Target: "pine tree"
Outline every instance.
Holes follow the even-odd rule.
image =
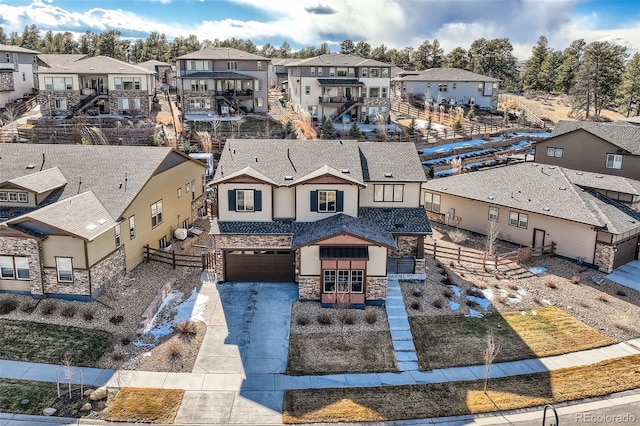
[[[324,117],[322,122],[321,131],[321,139],[336,139],[337,137],[337,132],[335,126],[333,122],[330,118],[326,117]]]
[[[349,131],[349,135],[353,138],[356,139],[362,138],[362,133],[356,121],[354,121]]]
[[[618,93],[618,97],[617,101],[621,108],[628,118],[631,114],[636,115],[640,115],[640,53],[636,52],[626,66]]]
[[[543,90],[544,88],[541,79],[541,72],[542,66],[547,56],[550,52],[550,48],[548,46],[548,41],[545,36],[541,35],[538,40],[537,44],[533,48],[531,57],[526,61],[525,72],[523,78],[523,86],[525,90]]]
[[[408,128],[408,134],[411,136],[415,135],[417,130],[417,127],[415,118],[412,118]]]

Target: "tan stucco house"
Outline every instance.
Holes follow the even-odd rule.
[[[640,213],[632,209],[629,202],[623,202],[618,199],[637,199],[640,182],[617,176],[611,176],[537,163],[523,163],[514,165],[432,180],[423,185],[423,202],[430,219],[482,234],[487,234],[491,221],[498,223],[500,239],[527,246],[539,247],[556,242],[556,254],[593,265],[607,272],[638,257],[638,245],[640,233]]]
[[[388,258],[403,259],[401,265],[409,265],[407,273],[424,272],[424,237],[432,232],[421,203],[420,186],[426,179],[414,145],[407,143],[359,143],[355,141],[229,140],[226,144],[212,183],[218,194],[217,217],[212,227],[215,246],[216,272],[218,281],[296,281],[299,285],[299,298],[305,300],[318,300],[325,304],[333,304],[337,293],[349,294],[350,305],[383,304],[386,298]]]
[[[154,147],[98,146],[36,144],[0,144],[0,290],[28,294],[37,297],[60,297],[87,301],[141,262],[145,245],[161,249],[171,243],[173,229],[186,228],[203,212],[205,165],[169,148]]]

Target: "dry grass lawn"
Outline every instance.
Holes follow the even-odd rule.
[[[163,424],[172,424],[174,421],[182,400],[184,394],[184,390],[174,389],[164,389],[126,387],[121,389],[109,410],[106,420],[110,421],[152,423]]]
[[[391,338],[388,331],[370,331],[364,332],[345,333],[345,345],[343,345],[339,333],[290,334],[289,351],[286,373],[290,375],[304,375],[342,373],[357,373],[397,371]]]
[[[640,354],[608,360],[592,365],[569,368],[542,373],[494,379],[490,380],[488,394],[483,393],[483,380],[406,386],[392,386],[368,388],[345,388],[290,390],[285,392],[283,407],[283,419],[284,423],[355,422],[416,419],[490,412],[529,407],[609,394],[640,387]]]
[[[576,318],[555,307],[546,307],[534,310],[487,314],[482,318],[468,318],[463,316],[411,317],[410,322],[421,369],[443,368],[470,365],[479,365],[484,363],[483,353],[485,337],[489,330],[493,330],[496,339],[502,346],[495,362],[501,362],[556,355],[604,346],[615,343],[614,339],[588,326]]]

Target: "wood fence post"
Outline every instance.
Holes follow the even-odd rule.
[[[494,258],[495,269],[498,270],[498,253],[495,253]]]
[[[434,239],[433,248],[433,259],[436,259],[437,243]]]
[[[483,272],[486,272],[486,258],[487,252],[485,251],[484,250],[483,255],[482,262]]]
[[[176,267],[176,261],[175,250],[172,250],[172,264],[174,270]]]
[[[144,247],[145,259],[145,263],[148,263],[149,261],[149,246],[147,243]]]
[[[461,248],[459,245],[458,247],[457,260],[458,264],[462,263],[461,262]]]

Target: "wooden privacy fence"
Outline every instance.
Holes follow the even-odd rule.
[[[214,257],[213,253],[206,253],[199,255],[180,254],[175,252],[175,250],[169,251],[164,251],[160,249],[151,248],[149,245],[144,245],[144,256],[145,262],[154,261],[172,265],[174,270],[176,266],[191,267],[199,267],[203,270],[214,268]]]
[[[496,271],[502,267],[506,269],[512,268],[513,264],[519,264],[528,262],[532,256],[551,255],[555,254],[556,243],[554,242],[544,246],[536,248],[527,247],[521,248],[505,253],[497,253],[490,255],[485,251],[463,248],[461,246],[439,245],[435,241],[432,243],[425,243],[425,254],[432,256],[434,259],[452,261],[459,264],[464,263],[469,264],[480,265],[483,271],[487,272],[487,267],[493,267]]]

